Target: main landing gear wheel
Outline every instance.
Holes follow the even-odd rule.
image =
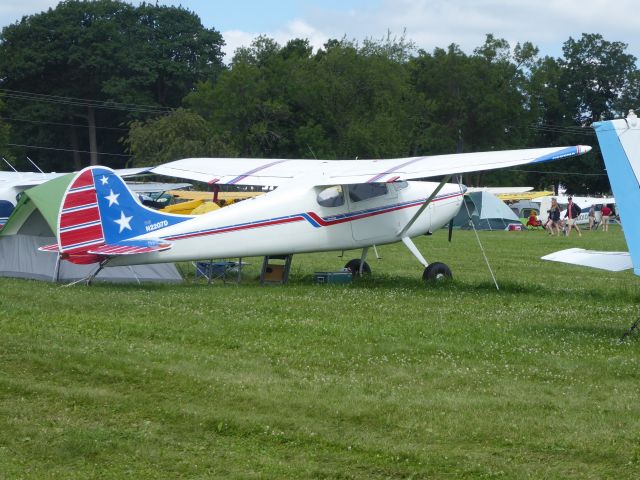
[[[345,268],[350,270],[353,277],[359,276],[360,269],[361,259],[351,259],[345,266]],[[362,275],[371,275],[371,269],[368,263],[364,262],[362,266]]]
[[[425,282],[438,282],[447,280],[452,279],[452,273],[450,269],[446,264],[439,262],[434,262],[426,267],[423,273],[423,277],[422,277]]]

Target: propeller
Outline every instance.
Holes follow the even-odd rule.
[[[448,241],[451,242],[452,240],[454,218],[452,218],[449,223],[448,230]]]

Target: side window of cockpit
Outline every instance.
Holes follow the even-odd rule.
[[[366,183],[364,184],[353,184],[349,186],[349,197],[352,202],[360,202],[372,198],[388,194],[387,185],[382,183]]]
[[[317,196],[317,201],[319,205],[326,207],[336,207],[344,205],[345,200],[343,191],[341,186],[330,186],[332,187],[327,187],[321,190],[320,191]]]

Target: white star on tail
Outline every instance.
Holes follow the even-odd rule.
[[[118,200],[117,200],[120,194],[115,194],[110,188],[110,195],[103,197],[109,201],[109,207],[113,205],[114,203],[117,205],[119,205]]]
[[[104,175],[100,178],[100,180],[102,185],[104,185],[108,184],[108,177]]]
[[[132,218],[132,216],[126,217],[123,211],[121,211],[121,216],[119,220],[114,220],[115,223],[119,225],[120,229],[119,228],[119,233],[122,233],[124,229],[127,229],[132,230],[130,224],[130,222]]]

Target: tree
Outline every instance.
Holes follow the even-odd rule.
[[[563,72],[563,83],[569,104],[578,122],[591,122],[623,115],[627,112],[621,111],[621,101],[630,89],[639,87],[630,83],[638,77],[633,76],[637,70],[635,57],[625,52],[628,46],[621,42],[607,42],[600,34],[584,34],[578,41],[570,37],[563,47],[564,58],[559,62]]]
[[[307,40],[294,39],[282,47],[270,38],[259,37],[250,47],[239,49],[231,62],[231,68],[223,73],[215,84],[211,82],[199,85],[198,90],[186,98],[186,104],[209,121],[213,131],[227,131],[237,151],[243,156],[285,157],[362,158],[406,155],[409,151],[411,130],[411,98],[405,60],[412,46],[403,39],[388,38],[380,40],[366,40],[362,46],[348,40],[332,40],[314,54]]]
[[[531,135],[526,126],[532,119],[527,106],[526,85],[527,79],[522,69],[524,65],[530,65],[538,50],[529,43],[517,45],[513,52],[506,41],[488,34],[485,43],[474,51],[473,55],[466,55],[454,43],[445,50],[437,47],[432,54],[422,51],[410,63],[412,83],[416,93],[416,101],[422,104],[421,128],[415,137],[416,150],[422,154],[454,153],[462,147],[465,152],[497,150],[529,146]],[[469,184],[484,184],[490,180],[517,183],[521,174],[511,171],[467,176],[464,181]]]
[[[538,130],[537,141],[539,145],[562,145],[584,143],[595,146],[592,153],[562,163],[561,171],[575,173],[535,175],[541,185],[553,184],[557,189],[562,183],[570,193],[606,194],[610,189],[593,130],[588,127],[593,121],[625,115],[626,110],[634,105],[640,91],[639,76],[635,58],[625,52],[627,46],[620,42],[608,42],[599,34],[583,34],[580,40],[569,39],[563,46],[564,57],[557,59],[546,57],[532,68],[529,90],[532,110],[536,119],[533,126]],[[535,169],[543,171],[555,171],[559,168],[556,164],[543,165]]]
[[[0,118],[0,147],[3,151],[9,141],[10,133],[9,125]],[[5,109],[5,106],[2,100],[0,98],[0,114],[4,113]]]
[[[168,7],[143,3],[137,7],[115,0],[100,0],[91,2],[68,0],[42,14],[25,17],[19,22],[4,28],[0,37],[0,88],[5,89],[9,110],[31,121],[65,124],[57,127],[29,124],[15,128],[16,143],[37,144],[91,151],[91,163],[96,163],[98,150],[123,154],[118,129],[131,120],[143,118],[166,111],[166,107],[176,107],[196,82],[215,77],[222,69],[222,36],[214,29],[205,29],[196,15],[180,7]],[[66,154],[41,154],[47,166],[64,168]],[[123,163],[115,160],[107,163]],[[81,162],[78,154],[76,164]]]
[[[223,137],[215,135],[210,129],[206,121],[196,113],[185,109],[180,108],[167,115],[144,122],[136,121],[131,124],[130,132],[126,141],[130,152],[134,154],[134,166],[153,166],[182,158],[191,157],[233,156],[237,153],[229,149]]]

